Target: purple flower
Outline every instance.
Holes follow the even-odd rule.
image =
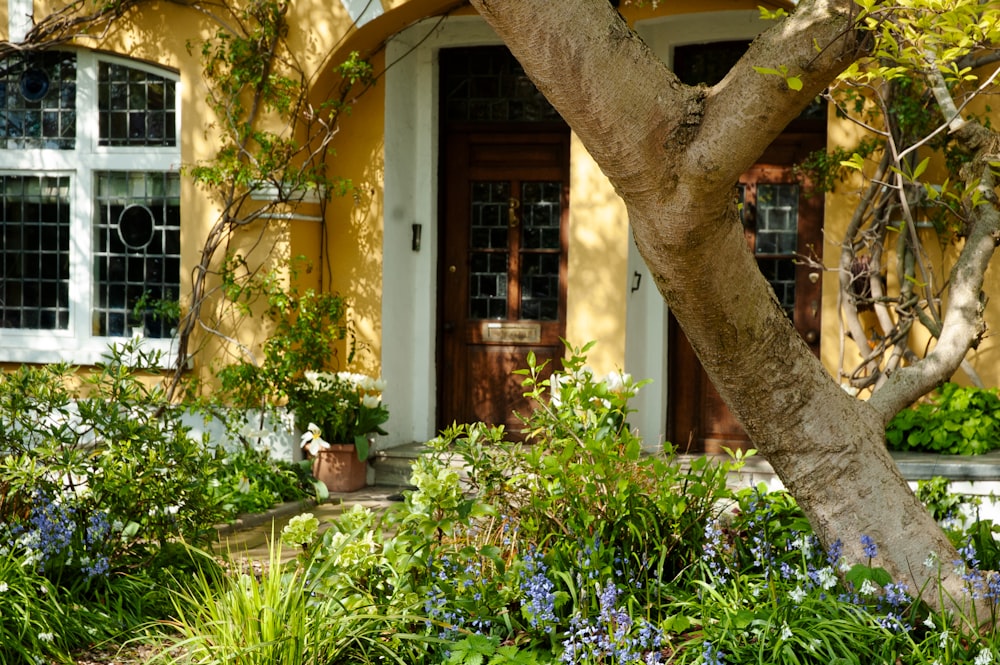
[[[873,539],[867,535],[862,535],[860,539],[865,556],[869,559],[874,559],[877,555],[877,548]]]

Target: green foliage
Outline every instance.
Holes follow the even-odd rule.
[[[892,450],[930,452],[942,454],[963,455],[982,454],[1000,447],[1000,399],[995,388],[986,390],[946,383],[923,403],[900,412],[890,422],[886,431],[887,446]]]
[[[71,618],[59,602],[50,581],[28,566],[16,555],[8,551],[0,555],[0,660],[9,664],[34,663],[36,658],[45,657],[63,660],[66,652],[67,637],[72,638],[72,631],[65,630]]]
[[[295,415],[296,422],[300,429],[305,430],[309,448],[322,449],[326,443],[351,443],[356,446],[359,459],[366,460],[369,452],[369,439],[377,434],[388,434],[381,426],[389,419],[389,412],[382,400],[385,382],[366,375],[348,372],[335,373],[307,371],[301,379],[293,383],[289,390],[289,404]]]
[[[617,554],[629,560],[625,568],[650,579],[668,579],[689,565],[701,539],[703,521],[716,510],[716,502],[729,496],[726,486],[726,474],[740,465],[696,459],[686,468],[678,463],[668,448],[665,454],[644,455],[641,440],[628,428],[629,401],[642,386],[620,371],[603,378],[594,376],[584,359],[589,347],[568,350],[568,357],[562,361],[563,371],[550,374],[529,355],[527,369],[522,372],[526,393],[537,406],[526,418],[527,445],[502,442],[500,431],[488,432],[478,426],[453,428],[430,446],[456,454],[469,466],[470,485],[500,513],[516,519],[523,540],[557,549],[572,559],[579,543],[615,544]]]
[[[268,305],[267,313],[275,328],[263,343],[263,359],[258,363],[246,357],[222,367],[216,372],[222,388],[221,398],[243,406],[264,406],[281,404],[305,378],[306,372],[336,369],[339,362],[337,345],[348,338],[347,303],[340,295],[328,293],[319,293],[311,289],[300,292],[296,287],[285,287],[276,273],[270,272],[249,281],[238,280],[235,275],[239,269],[248,267],[242,257],[232,256],[224,273],[224,283],[227,299],[236,306],[250,311],[251,304],[262,298]]]
[[[162,391],[143,377],[158,371],[159,356],[145,352],[137,339],[111,348],[104,361],[78,385],[73,368],[62,366],[23,367],[0,377],[0,415],[4,421],[0,475],[5,485],[5,521],[12,526],[43,519],[64,521],[78,525],[73,531],[76,546],[82,546],[88,528],[100,523],[104,534],[86,547],[91,562],[104,559],[126,567],[138,565],[158,545],[179,537],[195,541],[204,539],[222,513],[208,495],[207,480],[215,466],[203,443],[192,438],[181,421],[182,411],[164,402]],[[54,580],[87,567],[88,560],[67,553],[47,571]],[[59,513],[41,515],[44,505]]]
[[[269,453],[248,446],[231,453],[219,447],[215,452],[217,473],[209,480],[209,494],[213,502],[219,505],[227,516],[233,517],[241,513],[256,513],[266,511],[278,503],[306,499],[312,496],[312,484],[310,472],[300,464],[295,464],[272,459]]]
[[[871,138],[864,138],[854,149],[847,149],[839,147],[832,148],[828,151],[822,150],[811,153],[805,160],[795,166],[795,172],[800,177],[805,177],[810,179],[817,191],[822,192],[833,192],[838,182],[845,182],[853,168],[844,164],[853,165],[870,157],[879,147],[879,143]]]
[[[981,500],[977,497],[951,493],[948,489],[949,480],[939,476],[928,479],[917,481],[916,496],[938,522],[949,522],[962,517],[961,510],[963,506],[977,506],[981,504]]]

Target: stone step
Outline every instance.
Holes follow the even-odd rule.
[[[374,473],[374,484],[383,487],[412,487],[410,480],[413,461],[423,452],[427,450],[425,445],[417,443],[413,443],[378,451],[371,463]]]

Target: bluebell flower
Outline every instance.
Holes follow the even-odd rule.
[[[703,644],[703,665],[724,665],[725,654],[720,650],[715,649],[711,642],[705,641]]]
[[[865,556],[869,559],[874,559],[877,555],[877,547],[873,539],[867,535],[862,535],[860,539]]]
[[[542,560],[530,551],[523,557],[524,567],[520,573],[520,589],[524,598],[522,605],[532,627],[537,628],[546,626],[555,622],[555,585],[547,576],[547,568]]]

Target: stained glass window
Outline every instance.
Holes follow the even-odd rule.
[[[0,149],[49,149],[72,150],[76,145],[76,56],[71,52],[45,52],[10,56],[0,61]]]

